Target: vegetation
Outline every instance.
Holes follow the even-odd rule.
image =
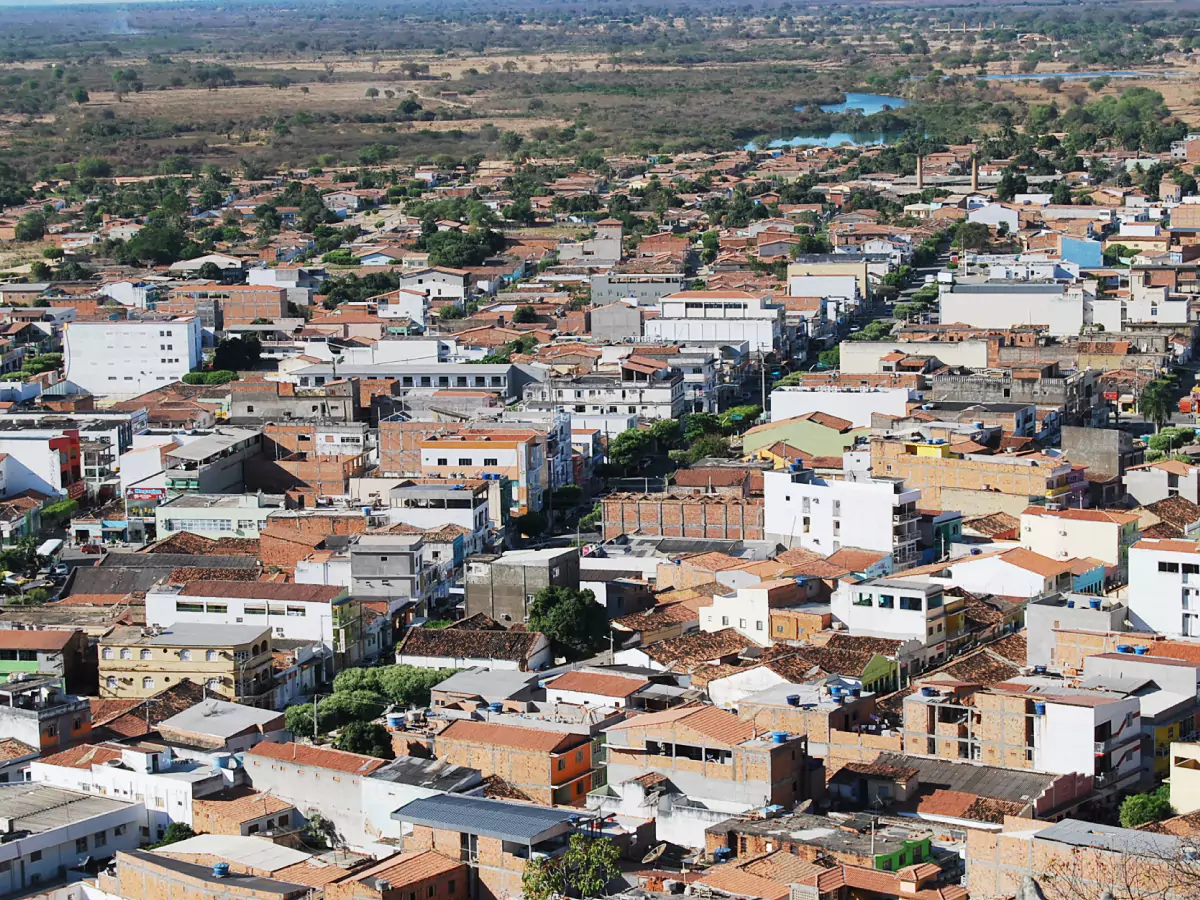
[[[354,722],[368,722],[381,716],[389,705],[408,706],[428,705],[431,687],[453,674],[454,670],[421,668],[405,665],[394,665],[368,668],[350,668],[338,673],[334,681],[334,693],[317,703],[316,718],[317,729],[314,733],[313,703],[290,706],[285,713],[288,730],[299,736],[310,737],[344,727]]]
[[[522,874],[522,892],[526,900],[547,900],[576,895],[586,899],[604,895],[608,884],[619,876],[619,852],[612,839],[575,833],[571,835],[566,852],[557,859],[529,859]]]
[[[354,720],[345,726],[334,745],[337,749],[389,760],[395,758],[390,733],[382,724]]]
[[[527,626],[529,630],[542,632],[576,658],[592,655],[609,644],[609,620],[605,608],[597,602],[592,591],[552,586],[540,590],[528,607]]]
[[[1119,812],[1120,824],[1126,828],[1134,828],[1171,817],[1173,812],[1170,802],[1170,790],[1168,785],[1161,785],[1155,791],[1129,795],[1122,801]]]
[[[211,371],[186,373],[182,378],[183,383],[194,385],[219,385],[228,383],[239,378],[236,372],[225,369],[220,369]]]
[[[260,339],[255,334],[242,337],[223,338],[217,344],[211,362],[211,374],[253,369],[257,366],[261,357],[262,347]],[[205,382],[209,383],[225,383],[223,382]]]
[[[156,849],[160,848],[195,837],[196,835],[192,827],[182,822],[171,822],[168,826],[162,839],[152,844],[148,845],[147,849]]]

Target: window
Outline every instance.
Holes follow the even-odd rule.
[[[584,758],[584,750],[580,749],[576,751],[575,758],[575,763],[582,763]]]
[[[30,857],[29,856],[31,862],[40,862],[42,859],[42,851],[39,850],[31,852]]]
[[[727,616],[723,616],[721,622],[722,626],[728,626],[729,624],[729,617]]]
[[[459,457],[458,460],[458,465],[463,466],[471,466],[473,461],[469,458]]]
[[[448,458],[437,458],[437,466],[448,466]]]
[[[143,689],[153,689],[155,686],[154,678],[148,676],[143,678],[142,683]]]
[[[106,846],[107,840],[105,831],[101,831],[93,834],[93,840],[94,846],[98,848]]]
[[[210,662],[214,662],[218,661],[218,651],[210,649],[206,651],[206,661]]]
[[[456,885],[455,879],[448,882],[448,892],[453,895],[455,891]]]
[[[483,466],[488,467],[494,467],[498,466],[498,458],[487,458],[486,456],[483,460]]]
[[[180,649],[180,661],[191,661],[191,651],[188,649]]]
[[[561,771],[565,770],[566,766],[566,758],[559,758],[557,762],[557,770]]]
[[[1200,564],[1183,563],[1181,566],[1182,573],[1186,575],[1200,575]]]
[[[120,652],[120,658],[123,660],[132,660],[132,650],[129,648],[122,648]]]
[[[114,653],[112,648],[104,648],[102,652],[102,659],[114,659]]]
[[[888,609],[894,609],[894,597],[891,595],[883,595],[881,594],[879,598],[879,608]]]
[[[150,660],[153,658],[153,654],[151,650],[147,649],[142,649],[140,652],[140,659],[144,661],[145,660]]]
[[[743,618],[739,618],[739,628],[746,628],[747,620]]]
[[[1160,562],[1158,564],[1158,571],[1165,573],[1179,573],[1179,564],[1174,562]]]
[[[756,624],[755,629],[757,631],[763,631],[763,622],[760,620],[756,620]]]
[[[76,838],[75,846],[77,854],[82,854],[87,852],[88,848],[88,842],[86,837]]]
[[[120,836],[125,834],[127,829],[127,825],[122,824],[114,827],[113,830],[114,836]]]
[[[222,686],[222,682],[220,678],[210,678],[207,682],[208,689],[213,690],[220,690]]]
[[[52,724],[47,727],[46,732],[48,737],[56,737],[58,733],[57,725]]]
[[[434,885],[431,884],[427,886],[427,897],[433,897],[435,890]]]
[[[118,679],[114,676],[108,676],[106,679],[106,687],[115,690],[118,686]]]

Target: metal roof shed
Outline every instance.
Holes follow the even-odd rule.
[[[398,821],[528,845],[532,845],[564,834],[574,827],[571,820],[580,817],[578,813],[506,801],[454,795],[438,795],[414,800],[392,813],[391,817]]]

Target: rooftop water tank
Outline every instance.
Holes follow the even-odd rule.
[[[786,742],[788,738],[788,731],[771,731],[771,739],[773,743],[782,744]]]
[[[785,699],[788,706],[796,707],[800,705],[800,701],[801,699],[799,695],[788,695]]]

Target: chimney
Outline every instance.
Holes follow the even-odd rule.
[[[979,187],[978,178],[978,158],[973,154],[971,164],[971,191],[974,193],[978,192]]]
[[[916,182],[917,190],[920,191],[924,189],[923,157],[918,155],[916,162]]]

